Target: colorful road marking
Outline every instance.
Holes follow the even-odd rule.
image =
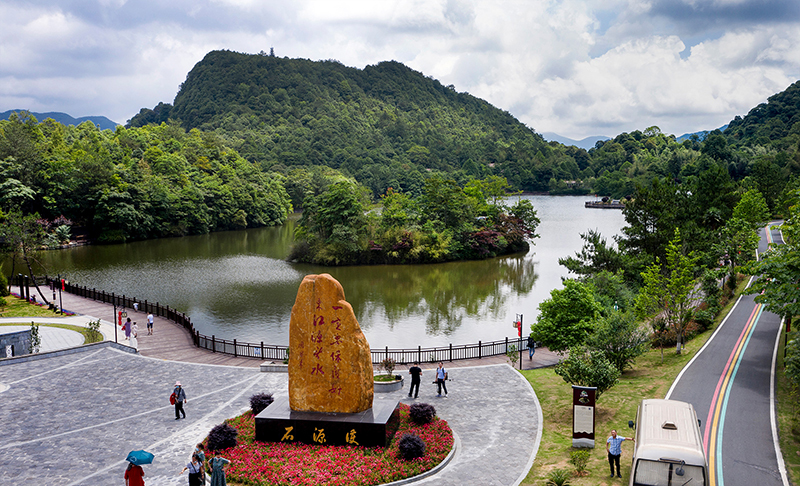
[[[713,486],[724,486],[724,482],[722,466],[722,441],[726,412],[731,389],[745,351],[763,311],[763,305],[757,304],[754,308],[727,361],[719,380],[709,408],[703,440],[709,464],[709,484]]]

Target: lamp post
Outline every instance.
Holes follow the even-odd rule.
[[[60,312],[63,316],[64,310],[63,312],[63,307],[62,290],[64,286],[64,280],[61,279],[60,274],[58,275],[59,295],[59,302]]]
[[[112,322],[115,332],[115,343],[118,343],[117,332],[117,318],[116,303],[114,299],[113,306],[114,312],[112,320]]]
[[[522,345],[522,334],[523,318],[523,314],[516,314],[516,319],[518,326],[519,346],[520,357],[519,360],[519,369],[521,370],[523,369],[522,360],[523,362]]]

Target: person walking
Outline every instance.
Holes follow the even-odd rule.
[[[621,445],[626,439],[635,442],[635,439],[621,436],[618,436],[616,430],[612,430],[610,438],[608,436],[606,447],[608,455],[608,460],[611,474],[610,475],[613,479],[615,466],[616,464],[617,477],[621,478],[620,465],[620,459],[622,451],[621,449]]]
[[[528,336],[527,341],[527,346],[529,350],[529,360],[532,360],[532,358],[535,353],[535,341],[532,333]]]
[[[445,397],[446,398],[448,393],[445,382],[447,380],[448,376],[446,369],[443,367],[443,363],[439,361],[438,367],[436,371],[437,384],[438,394],[437,396],[441,397],[442,388],[444,389]]]
[[[414,365],[409,369],[409,373],[411,376],[411,383],[408,395],[409,398],[412,397],[412,391],[414,395],[414,399],[418,398],[419,388],[421,380],[422,370],[419,366],[419,362],[414,362]]]
[[[152,336],[153,332],[154,317],[152,313],[148,313],[147,318],[147,334]]]
[[[218,455],[218,451],[211,451],[212,457],[209,462],[209,465],[211,469],[210,484],[212,486],[226,486],[226,480],[224,468],[224,465],[229,464],[230,461]]]
[[[125,323],[123,326],[124,331],[126,340],[130,340],[130,338],[132,330],[132,325],[131,318],[127,318]]]
[[[205,484],[206,480],[206,464],[205,447],[202,443],[198,443],[195,448],[194,452],[198,457],[199,460],[202,467],[202,484]]]
[[[145,474],[141,466],[133,464],[134,463],[130,462],[129,463],[124,474],[125,486],[145,486],[144,479]]]
[[[187,401],[185,392],[182,387],[180,382],[176,381],[173,393],[175,396],[175,420],[181,419],[181,413],[184,419],[186,416],[183,406]]]
[[[189,472],[188,478],[188,482],[189,486],[203,486],[203,481],[202,477],[203,471],[203,466],[200,462],[197,454],[193,454],[191,460],[181,471],[178,475],[181,475],[188,470]]]
[[[136,322],[133,322],[132,330],[131,335],[131,345],[136,349],[138,349],[138,327]]]

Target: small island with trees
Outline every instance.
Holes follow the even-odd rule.
[[[334,179],[326,191],[318,195],[310,194],[305,198],[302,217],[296,232],[296,241],[289,258],[298,261],[327,265],[408,263],[430,263],[469,259],[482,259],[529,250],[529,240],[537,236],[535,230],[540,222],[530,201],[522,198],[509,207],[507,197],[508,183],[503,177],[491,176],[485,179],[471,181],[462,189],[454,180],[432,177],[426,180],[422,195],[416,198],[388,189],[377,209],[368,211],[369,199],[367,192],[354,181],[343,178]]]

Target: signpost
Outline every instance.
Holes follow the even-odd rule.
[[[595,419],[596,387],[585,387],[573,385],[573,422],[572,445],[577,448],[595,448]]]

